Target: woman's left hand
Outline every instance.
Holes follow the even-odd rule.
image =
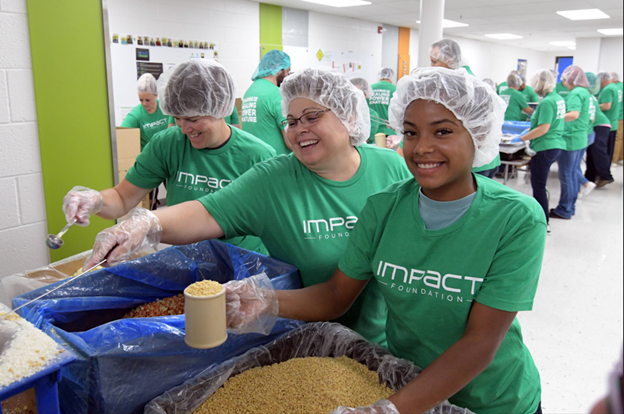
[[[400,414],[394,404],[388,400],[380,400],[370,406],[354,408],[350,408],[341,406],[330,413],[332,414]]]

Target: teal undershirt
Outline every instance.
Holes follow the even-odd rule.
[[[428,230],[437,230],[445,228],[451,225],[460,219],[470,208],[477,194],[476,192],[464,198],[458,200],[446,202],[441,202],[433,200],[425,196],[421,188],[420,190],[419,205],[420,214]]]

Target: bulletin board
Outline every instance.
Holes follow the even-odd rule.
[[[295,71],[306,68],[327,67],[332,68],[350,78],[355,77],[363,77],[373,84],[377,79],[377,71],[374,62],[374,55],[368,52],[340,51],[315,47],[302,47],[284,46],[284,52],[290,56],[292,64],[291,70]]]
[[[181,48],[159,47],[131,45],[127,45],[116,43],[111,43],[111,52],[113,87],[115,110],[115,125],[120,126],[127,114],[135,107],[140,104],[137,93],[137,80],[141,73],[151,73],[156,76],[160,71],[165,72],[170,68],[190,59],[195,58],[201,59],[203,53],[205,59],[215,60],[213,50],[208,50]],[[149,60],[137,59],[141,53],[137,54],[137,49],[149,51]]]

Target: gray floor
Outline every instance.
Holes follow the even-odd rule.
[[[588,198],[578,202],[576,216],[570,221],[551,221],[552,235],[548,237],[542,273],[533,312],[524,312],[519,316],[526,342],[541,373],[543,392],[543,409],[545,413],[587,413],[597,399],[607,392],[606,378],[621,353],[623,334],[623,166],[612,167],[616,182],[602,189],[596,189]],[[556,165],[553,165],[548,183],[551,199],[551,208],[557,207],[560,191]],[[508,182],[508,186],[531,196],[531,186],[525,182],[524,173],[520,172],[519,177]]]

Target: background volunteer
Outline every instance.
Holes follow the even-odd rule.
[[[393,85],[393,81],[395,74],[393,70],[389,68],[382,68],[378,76],[379,81],[371,86],[374,95],[371,97],[369,106],[378,114],[380,118],[387,121],[388,119],[388,107],[396,89],[396,85]],[[396,132],[390,128],[388,124],[379,125],[378,133],[383,133],[389,136],[396,135]]]
[[[594,73],[586,72],[585,74],[589,85],[588,90],[590,94],[589,105],[589,114],[588,147],[581,156],[581,158],[585,157],[589,149],[595,142],[596,134],[594,127],[598,121],[599,117],[606,118],[600,109],[597,101],[594,96],[600,89],[600,82],[598,77]],[[581,163],[579,164],[577,170],[577,175],[580,186],[578,194],[578,200],[586,197],[596,188],[596,184],[588,180],[583,172]],[[589,163],[586,160],[586,165]]]
[[[531,86],[526,83],[526,78],[523,74],[519,73],[519,75],[522,81],[522,84],[519,90],[523,95],[528,103],[539,103],[540,101],[538,94],[537,94]]]
[[[370,121],[364,94],[341,75],[331,70],[306,69],[288,77],[282,85],[283,114],[288,116],[288,138],[294,149],[293,154],[277,157],[259,164],[221,191],[190,202],[152,213],[142,209],[132,218],[99,234],[92,255],[86,265],[99,262],[118,242],[123,250],[110,253],[108,265],[112,265],[143,246],[159,243],[161,232],[163,243],[184,244],[209,239],[250,235],[260,237],[273,257],[295,265],[299,270],[304,285],[309,286],[328,281],[336,268],[368,196],[378,192],[396,182],[409,178],[410,174],[401,158],[393,151],[363,144],[369,136]],[[377,285],[371,284],[354,304],[352,309],[336,321],[355,330],[370,341],[384,344],[387,309]]]
[[[310,321],[327,319],[344,311],[367,284],[378,284],[389,308],[387,331],[389,349],[393,355],[411,360],[425,371],[389,399],[358,409],[339,407],[332,414],[355,413],[391,414],[427,411],[445,400],[480,414],[518,413],[523,414],[541,413],[541,388],[539,374],[531,356],[523,342],[517,312],[531,310],[540,274],[546,237],[546,222],[537,201],[494,181],[471,173],[471,168],[488,162],[495,156],[503,122],[504,103],[491,88],[464,71],[430,68],[400,80],[390,110],[390,119],[394,128],[404,130],[405,161],[415,178],[398,183],[369,198],[337,269],[329,282],[301,290],[278,291],[273,294],[253,289],[252,280],[227,283],[230,321],[239,324],[252,323],[263,312],[277,311],[279,316]]]
[[[559,168],[559,178],[561,186],[561,193],[559,202],[556,208],[552,209],[549,214],[550,218],[563,219],[571,219],[576,212],[576,203],[581,184],[579,180],[577,172],[580,167],[583,155],[588,145],[588,130],[592,124],[590,120],[590,102],[591,96],[588,90],[589,86],[585,73],[580,67],[573,65],[566,68],[561,77],[563,85],[571,91],[565,101],[566,105],[566,111],[563,137],[567,146],[557,161]]]
[[[76,220],[78,225],[89,225],[89,214],[97,214],[104,219],[116,219],[123,216],[136,206],[149,190],[165,180],[167,184],[167,202],[169,206],[200,198],[206,194],[220,191],[254,165],[275,156],[275,151],[263,142],[247,133],[227,125],[222,117],[230,113],[235,99],[235,87],[232,77],[224,67],[214,61],[194,59],[178,65],[172,72],[161,75],[163,95],[163,111],[174,116],[179,127],[170,128],[156,135],[137,158],[127,175],[116,187],[101,192],[81,187],[75,188],[66,195],[63,206],[67,221]],[[266,250],[257,237],[237,237],[225,241],[251,250],[266,254]]]
[[[380,119],[379,115],[370,105],[370,99],[373,95],[373,91],[370,85],[366,79],[362,78],[353,78],[350,82],[354,85],[364,93],[368,107],[369,111],[371,128],[369,137],[367,143],[371,144],[375,144],[375,136],[378,132],[380,126],[385,125]]]
[[[474,74],[463,58],[459,44],[451,39],[444,39],[435,43],[431,47],[430,53],[431,67],[442,67],[452,69],[458,69],[463,67],[470,74],[474,76]]]
[[[504,82],[500,83],[497,87],[497,92],[499,95],[504,91],[508,89],[507,81],[505,80]],[[519,75],[519,72],[516,70],[512,70],[509,75],[514,74]]]
[[[537,71],[531,79],[530,84],[538,94],[544,97],[538,106],[531,119],[531,127],[529,132],[517,138],[518,143],[530,141],[530,146],[536,153],[531,159],[530,167],[533,196],[542,207],[547,223],[549,219],[549,201],[546,186],[549,173],[552,165],[566,148],[566,143],[563,137],[566,111],[566,105],[564,99],[554,91],[556,84],[556,79],[549,69],[542,69]],[[516,138],[511,141],[516,143]]]
[[[624,147],[623,143],[624,127],[624,107],[623,103],[624,93],[624,87],[623,83],[619,79],[619,75],[615,72],[611,72],[612,83],[616,85],[618,92],[619,105],[620,111],[618,121],[618,127],[617,131],[613,157],[611,162],[622,165],[624,161]]]
[[[599,181],[596,183],[599,188],[614,182],[613,178],[610,173],[611,165],[614,156],[615,142],[619,123],[620,107],[619,109],[620,99],[620,95],[617,86],[612,83],[612,78],[610,72],[600,72],[596,75],[601,79],[601,90],[599,99],[600,107],[601,109],[610,121],[612,127],[609,134],[607,150],[608,152],[609,165],[608,165],[610,177],[600,177]]]
[[[531,108],[530,108],[524,96],[519,90],[522,84],[522,80],[520,75],[511,73],[507,79],[507,87],[509,88],[504,90],[499,94],[508,106],[505,113],[505,121],[527,121],[527,114],[531,114],[535,111]]]
[[[232,113],[224,118],[225,122],[229,125],[241,129],[240,119],[238,113],[236,106],[235,106]],[[176,126],[175,119],[174,117],[170,116],[168,118],[168,123],[169,127],[171,127]]]
[[[168,128],[167,116],[162,112],[158,98],[158,91],[157,82],[153,75],[149,74],[144,74],[139,79],[137,83],[137,88],[139,99],[141,104],[136,106],[126,117],[122,122],[121,127],[130,128],[140,128],[141,152],[155,134]]]
[[[290,57],[284,52],[277,50],[270,50],[262,59],[252,77],[253,83],[244,95],[242,103],[242,129],[259,138],[274,148],[277,154],[289,154],[292,149],[286,138],[283,123],[285,119],[281,111],[281,105],[282,99],[278,88],[289,74],[291,65]]]

